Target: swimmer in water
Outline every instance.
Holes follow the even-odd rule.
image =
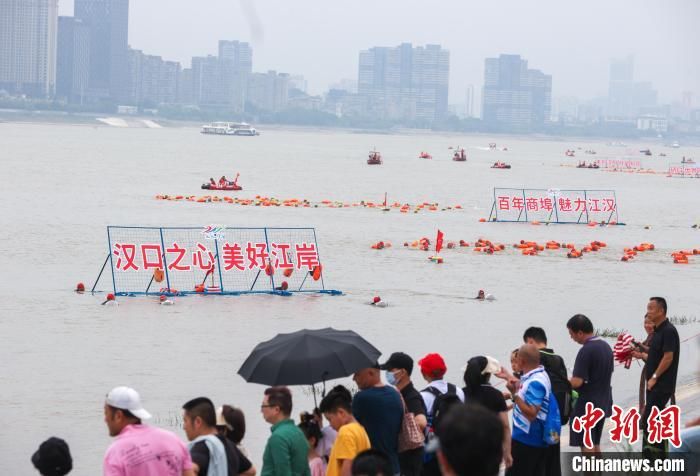
[[[381,307],[383,308],[388,306],[388,303],[385,302],[381,300],[382,299],[378,296],[375,296],[369,304],[374,306],[377,307]]]
[[[479,290],[477,297],[471,299],[478,300],[486,300],[491,301],[495,300],[495,296],[491,294],[486,294],[483,290]]]
[[[173,305],[175,304],[174,301],[169,300],[166,295],[160,295],[159,300],[159,304],[162,305]]]

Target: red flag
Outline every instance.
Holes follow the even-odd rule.
[[[444,234],[438,229],[437,233],[435,251],[436,249],[436,253],[439,253],[442,248]]]

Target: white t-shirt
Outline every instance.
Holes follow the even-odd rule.
[[[427,416],[430,416],[432,408],[435,398],[435,396],[429,392],[425,391],[421,391],[420,393],[423,398],[427,411]],[[448,386],[446,381],[442,380],[436,380],[431,382],[428,386],[435,388],[442,393],[446,393]],[[464,394],[462,389],[458,386],[456,386],[456,391],[457,395],[462,402],[464,402]]]
[[[323,457],[329,457],[333,445],[337,436],[337,432],[329,425],[322,428],[322,437],[318,443],[316,450],[319,455]]]

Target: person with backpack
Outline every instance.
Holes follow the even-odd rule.
[[[552,349],[547,347],[547,337],[544,329],[537,327],[529,327],[523,334],[523,343],[534,345],[539,351],[540,362],[550,379],[552,391],[558,403],[561,423],[562,427],[567,424],[571,413],[572,405],[572,387],[567,375],[566,365],[562,357],[554,353]],[[545,476],[561,476],[560,443],[547,446],[547,451],[545,471]]]
[[[428,382],[428,386],[420,392],[427,410],[426,440],[430,441],[436,434],[435,429],[439,427],[439,422],[451,406],[464,403],[464,394],[461,388],[446,382],[443,378],[447,370],[444,360],[439,353],[430,353],[418,361],[419,368],[424,379]],[[426,453],[424,459],[423,476],[441,475],[437,459],[434,454]]]
[[[511,449],[513,463],[511,467],[506,470],[506,476],[543,476],[545,472],[545,467],[550,431],[550,411],[559,421],[558,410],[553,397],[549,377],[540,362],[540,353],[534,345],[524,344],[518,351],[518,364],[524,373],[520,381],[514,380],[509,380],[506,387],[511,391],[514,405],[513,410],[513,423]],[[558,439],[561,423],[557,420],[556,438]]]

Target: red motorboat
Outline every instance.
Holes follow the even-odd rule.
[[[491,168],[500,169],[510,169],[511,167],[512,166],[503,162],[497,161],[491,167]]]
[[[238,191],[243,189],[242,186],[238,185],[237,181],[240,174],[237,174],[234,181],[228,181],[223,175],[217,184],[211,177],[209,183],[205,183],[201,185],[201,188],[207,190],[233,191]]]
[[[379,165],[383,163],[381,156],[381,154],[375,150],[374,150],[370,152],[368,157],[367,164],[372,165]]]
[[[233,191],[239,191],[243,189],[240,185],[232,184],[220,186],[218,184],[214,185],[208,183],[204,183],[206,184],[202,184],[201,188],[207,190]]]
[[[452,160],[455,161],[466,161],[467,159],[465,151],[463,148],[458,148],[454,153]]]
[[[432,155],[426,152],[421,152],[419,156],[419,158],[424,159],[432,159]]]

